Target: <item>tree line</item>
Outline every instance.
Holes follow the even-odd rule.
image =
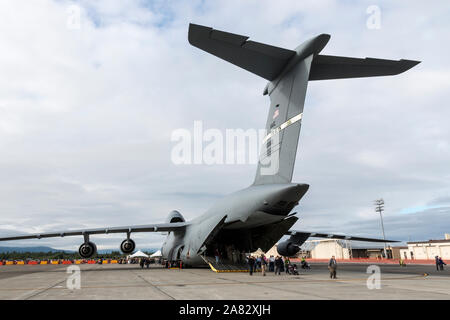
[[[53,252],[20,252],[12,251],[10,252],[6,252],[0,253],[0,260],[57,260],[55,259],[69,260],[82,259],[78,252],[67,252],[63,251]],[[96,259],[115,259],[126,258],[127,254],[123,254],[118,251],[113,251],[110,253],[98,253],[91,258]],[[154,252],[144,252],[147,254],[151,254]]]

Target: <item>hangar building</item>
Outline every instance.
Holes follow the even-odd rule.
[[[399,251],[399,255],[404,259],[408,259],[427,260],[434,260],[435,256],[438,256],[445,260],[450,259],[450,234],[445,234],[445,239],[437,240],[407,242],[407,247],[401,247]]]

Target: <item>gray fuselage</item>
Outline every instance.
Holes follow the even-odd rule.
[[[230,245],[244,252],[252,252],[259,248],[268,250],[268,246],[272,247],[290,227],[292,222],[285,226],[282,231],[273,227],[283,221],[306,192],[309,186],[305,184],[289,184],[254,185],[226,196],[215,204],[203,214],[189,222],[186,228],[181,231],[173,231],[169,233],[161,249],[163,258],[170,261],[181,260],[184,264],[195,265],[204,263],[201,254],[207,254],[220,243],[220,245]],[[268,232],[276,232],[272,240],[267,245],[268,234],[266,233],[262,240],[257,231],[268,227]]]

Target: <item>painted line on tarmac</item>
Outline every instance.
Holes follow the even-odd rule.
[[[156,285],[153,284],[140,275],[133,272],[135,275],[149,285],[152,289],[156,289],[159,292],[173,300],[177,300],[175,298],[162,290]],[[147,287],[149,286],[144,286]]]
[[[59,281],[48,287],[42,288],[30,289],[25,289],[33,291],[27,294],[24,294],[21,296],[14,298],[17,300],[27,300],[37,296],[51,289],[61,289],[57,287],[59,285],[66,282],[66,279]]]

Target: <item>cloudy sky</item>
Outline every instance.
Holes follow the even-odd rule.
[[[318,81],[309,84],[293,182],[310,183],[310,189],[296,209],[300,216],[296,229],[381,237],[379,216],[374,212],[373,201],[381,197],[386,201],[385,224],[387,237],[406,241],[441,238],[450,231],[450,70],[449,20],[450,3],[438,0],[431,6],[422,1],[283,1],[111,1],[1,1],[0,7],[0,235],[80,228],[163,222],[170,211],[176,208],[188,219],[198,216],[222,196],[248,186],[253,180],[257,165],[174,165],[171,160],[171,133],[178,128],[192,130],[194,121],[201,120],[205,129],[263,129],[270,101],[262,93],[265,80],[194,48],[187,41],[188,24],[192,22],[248,36],[253,40],[291,49],[308,39],[322,33],[331,34],[331,40],[321,53],[333,55],[420,60],[421,64],[399,76],[362,79]],[[74,238],[5,242],[0,245],[48,245],[56,248],[77,249],[81,239]],[[157,247],[163,242],[162,234],[136,235],[138,247]],[[93,236],[100,249],[117,247],[122,236]],[[368,8],[374,4],[380,9],[379,29],[368,28]]]

